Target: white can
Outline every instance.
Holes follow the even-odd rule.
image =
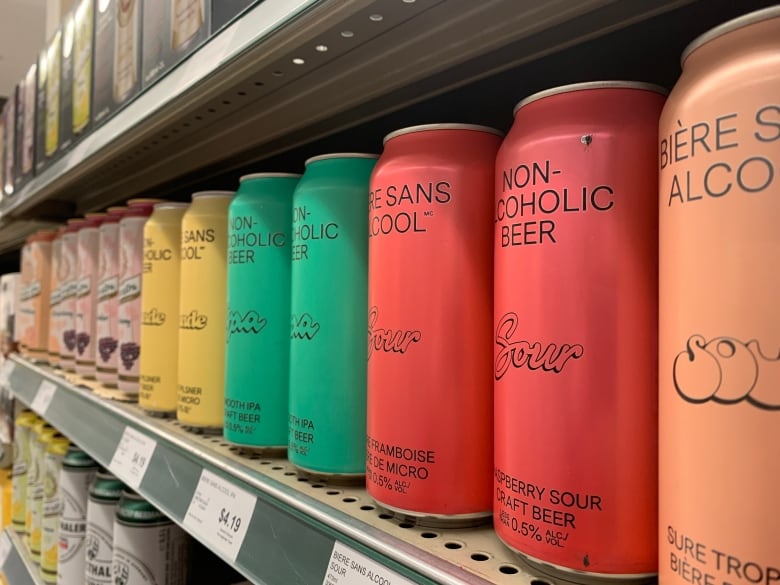
[[[110,473],[98,473],[89,490],[89,500],[87,508],[87,524],[85,546],[85,574],[83,583],[87,585],[114,585],[111,568],[113,552],[113,537],[114,517],[124,485]]]

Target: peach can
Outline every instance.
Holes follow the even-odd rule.
[[[78,273],[76,299],[76,373],[85,378],[95,379],[95,321],[96,295],[98,271],[98,252],[99,226],[106,214],[86,214],[86,224],[79,230],[77,239]]]
[[[117,384],[117,372],[119,360],[118,343],[118,301],[119,279],[118,245],[119,223],[126,207],[112,207],[107,210],[107,215],[99,229],[98,264],[98,282],[96,320],[96,337],[97,341],[96,362],[96,378],[106,387],[115,388]]]
[[[58,312],[62,291],[61,271],[60,267],[62,254],[62,240],[65,230],[64,226],[58,230],[57,236],[52,243],[52,254],[50,270],[50,314],[47,347],[49,365],[55,366],[59,365],[60,341],[59,333],[61,320],[58,316]]]
[[[33,359],[48,361],[48,337],[50,306],[50,287],[52,242],[57,235],[57,231],[43,230],[34,234],[29,240],[30,244],[28,256],[28,271],[30,276],[26,287],[22,290],[23,309],[26,313],[26,335],[28,355]]]
[[[780,5],[727,22],[696,39],[683,53],[683,73],[670,96],[660,121],[659,144],[660,313],[659,350],[660,493],[659,506],[660,582],[665,585],[780,585],[780,515],[777,504],[780,472],[780,242]]]
[[[61,292],[57,309],[55,316],[57,332],[60,344],[59,348],[60,354],[59,366],[66,371],[75,372],[76,336],[76,327],[75,323],[78,263],[78,232],[86,222],[80,219],[70,219],[62,238],[59,266],[60,270]]]

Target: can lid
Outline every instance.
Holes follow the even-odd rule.
[[[146,524],[164,522],[171,522],[163,513],[142,497],[133,491],[126,488],[122,493],[117,510],[117,518],[132,523],[139,523]]]
[[[547,89],[533,94],[525,98],[518,103],[513,110],[513,114],[516,114],[519,109],[533,102],[559,94],[586,90],[603,89],[628,89],[650,91],[666,96],[669,92],[664,88],[658,85],[649,83],[635,81],[613,80],[607,80],[603,81],[598,81],[570,84]]]
[[[307,166],[311,163],[329,159],[348,158],[355,158],[378,159],[379,155],[368,153],[330,153],[332,154],[327,154],[311,157],[305,161],[305,166]]]
[[[47,450],[46,448],[47,453],[58,455],[65,455],[71,442],[63,435],[58,433],[53,436],[49,439]]]
[[[299,178],[303,175],[294,173],[272,172],[263,172],[259,173],[254,173],[241,176],[238,183],[244,182],[246,180],[265,178]]]
[[[30,236],[28,240],[30,243],[35,242],[49,242],[53,240],[57,237],[58,233],[56,230],[39,230]]]
[[[431,123],[433,124],[416,125],[396,130],[386,135],[383,140],[384,145],[390,140],[402,135],[413,133],[442,130],[462,130],[482,132],[493,134],[503,137],[505,133],[497,129],[490,127],[481,125],[460,123]]]
[[[90,496],[96,499],[111,501],[118,501],[124,488],[124,484],[112,474],[104,471],[98,471],[94,480],[90,487],[89,492]]]
[[[110,214],[111,215],[120,215],[124,213],[127,209],[127,207],[125,206],[111,206],[106,209],[106,213]]]
[[[80,468],[96,468],[97,464],[95,460],[82,450],[74,445],[70,445],[66,453],[62,464],[67,467]]]
[[[209,198],[213,197],[216,198],[231,198],[236,194],[232,191],[218,190],[214,190],[210,191],[204,191],[196,192],[192,194],[192,199]]]
[[[42,432],[46,429],[54,429],[44,420],[39,417],[33,425],[32,424],[33,432],[37,435]]]
[[[184,202],[160,202],[162,203],[155,204],[154,207],[155,210],[162,209],[185,209],[189,207],[190,203]]]
[[[84,221],[86,225],[81,227],[84,228],[99,227],[105,220],[108,217],[106,213],[86,213]]]
[[[47,425],[40,430],[40,431],[36,433],[36,440],[40,443],[44,445],[48,445],[53,438],[60,433],[54,428],[48,425]]]
[[[67,220],[66,233],[71,233],[79,231],[82,228],[88,225],[88,222],[85,220],[77,218]]]
[[[760,10],[754,11],[726,22],[713,28],[697,37],[685,47],[681,56],[681,64],[684,64],[691,53],[703,45],[719,37],[736,30],[762,21],[780,17],[780,4]]]
[[[32,427],[36,423],[38,419],[38,415],[31,411],[27,410],[19,413],[15,420],[15,425],[22,427]]]
[[[135,198],[127,201],[127,208],[142,206],[148,206],[153,205],[164,201],[162,199],[154,198]]]

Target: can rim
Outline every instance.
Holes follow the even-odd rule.
[[[513,111],[514,116],[523,107],[533,102],[559,94],[580,91],[598,89],[635,89],[655,92],[665,96],[670,93],[667,89],[659,85],[646,82],[623,80],[603,80],[570,84],[554,87],[532,94],[518,102]]]
[[[159,209],[172,209],[187,208],[191,204],[184,202],[160,202],[162,203],[155,204],[153,208],[156,210]]]
[[[383,140],[383,145],[392,139],[402,135],[413,133],[440,130],[464,130],[484,132],[504,137],[505,133],[495,128],[483,125],[462,123],[432,123],[430,124],[415,125],[396,130],[386,135]]]
[[[680,61],[683,65],[690,54],[703,45],[719,37],[736,30],[762,21],[780,17],[780,5],[776,5],[770,7],[750,12],[721,24],[713,28],[698,36],[686,46],[681,55]]]
[[[201,191],[193,193],[191,197],[193,200],[203,198],[207,198],[211,197],[218,198],[222,198],[233,197],[236,193],[232,191],[222,190],[209,190],[207,191]]]
[[[239,183],[244,182],[242,181],[258,178],[299,178],[303,175],[296,173],[274,172],[262,172],[258,173],[253,173],[241,176],[239,179]]]
[[[355,158],[378,159],[380,155],[368,153],[344,152],[346,153],[333,153],[314,156],[309,158],[305,161],[304,166],[308,166],[310,163],[337,158]]]

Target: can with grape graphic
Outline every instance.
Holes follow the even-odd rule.
[[[97,268],[98,252],[99,228],[105,214],[87,214],[85,220],[86,224],[79,230],[77,237],[78,273],[77,281],[75,321],[76,325],[76,372],[84,378],[95,378],[95,297],[98,272]]]
[[[60,262],[61,280],[61,291],[56,318],[56,327],[60,340],[60,356],[59,363],[61,368],[70,372],[75,372],[76,339],[76,328],[75,323],[78,259],[78,231],[87,223],[80,219],[72,219],[67,221],[67,226],[62,238]]]
[[[60,341],[59,329],[60,321],[59,308],[62,292],[61,270],[62,246],[62,241],[66,227],[59,228],[57,237],[52,241],[52,252],[50,272],[50,313],[47,348],[48,354],[48,361],[50,365],[55,366],[59,365]]]

